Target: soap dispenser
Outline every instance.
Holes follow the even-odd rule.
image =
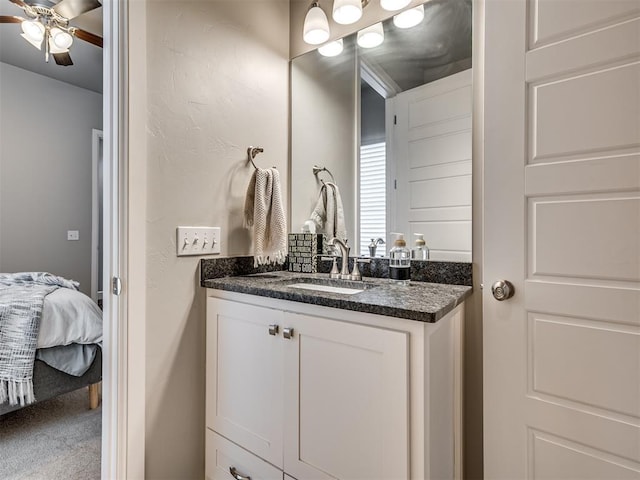
[[[411,259],[416,260],[429,260],[429,250],[424,239],[423,234],[415,233],[414,236],[416,236],[415,245],[411,252]]]
[[[395,235],[394,247],[389,251],[389,278],[395,281],[396,283],[404,285],[408,284],[410,277],[410,260],[411,252],[406,246],[406,242],[402,233],[393,233],[390,235]]]

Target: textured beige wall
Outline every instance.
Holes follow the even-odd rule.
[[[250,145],[261,145],[266,151],[257,158],[258,165],[278,168],[284,181],[283,197],[288,199],[288,58],[289,6],[287,0],[240,1],[236,0],[154,1],[146,2],[147,52],[147,120],[146,311],[146,479],[195,479],[204,477],[204,427],[205,293],[199,285],[198,257],[176,257],[175,227],[179,225],[201,225],[220,226],[222,256],[251,254],[251,237],[242,226],[242,213],[246,188],[253,169],[246,164],[246,148]]]

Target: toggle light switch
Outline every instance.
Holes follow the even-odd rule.
[[[220,254],[220,227],[177,227],[176,234],[176,240],[177,256],[201,255]]]

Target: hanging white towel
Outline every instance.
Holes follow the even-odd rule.
[[[338,187],[334,183],[326,182],[321,188],[319,198],[310,218],[329,238],[335,237],[346,242],[347,236],[343,206],[340,193]]]
[[[244,211],[244,223],[247,228],[253,227],[254,233],[254,266],[270,264],[281,264],[285,261],[287,252],[286,233],[286,220],[282,201],[279,174],[276,168],[268,169],[256,168],[248,186]]]

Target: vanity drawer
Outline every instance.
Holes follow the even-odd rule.
[[[231,480],[244,478],[252,480],[283,480],[283,472],[280,470],[207,428],[206,431],[206,455],[205,460],[206,480]],[[234,468],[239,477],[234,477],[230,472],[230,468]]]

